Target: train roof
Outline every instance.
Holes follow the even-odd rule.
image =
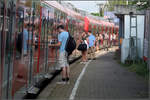
[[[77,19],[80,20],[84,21],[84,18],[87,17],[91,25],[92,24],[96,25],[94,24],[107,27],[112,27],[116,28],[119,26],[117,26],[113,23],[108,22],[106,21],[100,20],[85,16],[82,16],[81,14],[74,11],[68,8],[63,7],[63,6],[56,1],[42,1],[42,3],[48,5],[46,6],[51,6],[67,14],[67,15]]]

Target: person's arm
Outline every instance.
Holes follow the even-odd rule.
[[[63,39],[62,35],[59,35],[58,38],[58,43],[56,44],[49,44],[49,46],[59,46],[57,47],[61,46],[62,40]]]
[[[57,44],[49,44],[49,46],[58,46],[58,48],[61,44],[61,42],[59,40]]]

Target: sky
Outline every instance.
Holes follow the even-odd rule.
[[[101,3],[105,3],[105,1],[96,1],[92,0],[94,1],[90,0],[92,1],[66,1],[64,2],[69,2],[75,6],[75,7],[79,9],[84,10],[90,13],[93,12],[98,12],[99,10],[99,9],[98,5],[95,5]]]

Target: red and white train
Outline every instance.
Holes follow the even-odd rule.
[[[58,48],[54,47],[49,47],[48,44],[57,42],[57,31],[56,29],[57,25],[61,24],[65,25],[66,30],[70,32],[77,42],[79,39],[79,37],[83,31],[91,30],[95,36],[99,36],[103,34],[108,34],[109,38],[109,45],[111,42],[111,35],[116,34],[116,38],[118,34],[118,26],[116,26],[112,23],[106,22],[101,20],[97,20],[86,16],[82,16],[82,15],[74,11],[64,7],[56,1],[51,1],[25,0],[0,0],[0,99],[12,99],[17,97],[24,93],[28,92],[32,92],[32,87],[41,79],[49,77],[49,72],[50,73],[57,69],[57,66]],[[29,34],[27,39],[31,38],[28,42],[27,51],[24,50],[24,38],[23,32],[26,27]],[[104,39],[101,39],[97,46],[98,49],[101,49],[105,47],[103,43]],[[77,56],[76,52],[74,52],[72,56]]]

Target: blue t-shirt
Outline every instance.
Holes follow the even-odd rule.
[[[28,37],[28,33],[27,29],[24,29],[23,34],[23,42],[24,50],[27,50],[27,43]]]
[[[88,38],[89,40],[89,47],[95,46],[94,45],[95,37],[92,33]]]
[[[65,50],[66,43],[69,35],[68,36],[68,32],[64,31],[65,32],[61,32],[58,36],[58,41],[62,43],[61,44],[59,51],[60,49],[60,52],[64,52]]]

